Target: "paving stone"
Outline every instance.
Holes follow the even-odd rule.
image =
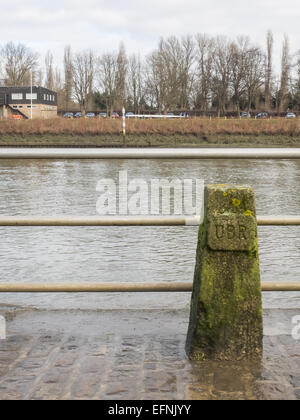
[[[0,400],[18,400],[90,399],[125,400],[180,400],[191,399],[195,400],[266,399],[300,399],[300,343],[287,335],[280,335],[265,336],[265,351],[262,364],[243,362],[234,363],[224,362],[192,362],[187,359],[184,350],[188,323],[172,324],[174,315],[188,320],[188,310],[177,313],[160,310],[158,314],[151,312],[152,319],[150,333],[144,328],[129,336],[125,324],[119,323],[118,317],[113,321],[110,313],[89,312],[77,314],[65,312],[33,312],[17,314],[8,324],[8,340],[0,342]],[[83,331],[75,326],[79,323],[85,322],[90,327]],[[134,323],[136,312],[128,311],[127,319]],[[33,319],[36,326],[40,320],[43,326],[41,331],[33,328]],[[272,325],[272,310],[264,320]],[[59,335],[55,329],[59,322]]]

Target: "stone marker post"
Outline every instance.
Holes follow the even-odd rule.
[[[240,187],[229,185],[209,185],[205,187],[204,208],[204,220],[200,227],[196,263],[189,329],[187,339],[186,349],[188,357],[192,360],[254,360],[262,358],[263,338],[262,299],[259,262],[256,211],[254,191],[248,187]]]

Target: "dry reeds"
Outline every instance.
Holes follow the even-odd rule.
[[[298,119],[289,120],[282,118],[258,120],[250,119],[218,119],[193,118],[180,120],[174,119],[162,120],[152,119],[148,120],[127,119],[127,133],[133,135],[164,135],[168,136],[175,135],[205,135],[207,136],[220,134],[233,135],[251,135],[255,136],[264,135],[272,135],[277,136],[282,135],[295,137],[300,135],[300,123]],[[24,120],[20,121],[10,120],[6,120],[0,121],[0,135],[20,135],[24,136],[33,135],[67,135],[74,136],[118,134],[122,132],[122,123],[121,119],[72,119],[56,118],[49,120]]]

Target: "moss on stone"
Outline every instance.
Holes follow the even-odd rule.
[[[230,242],[236,241],[230,229],[228,243],[228,250],[214,250],[209,247],[208,235],[210,218],[226,214],[246,217],[244,212],[251,212],[252,217],[247,215],[250,220],[256,214],[254,192],[248,187],[237,187],[218,185],[211,185],[206,187],[205,196],[205,215],[203,224],[200,226],[198,244],[190,322],[186,348],[188,356],[194,360],[236,360],[261,358],[263,333],[262,318],[262,302],[258,250],[257,225],[252,226],[254,238],[254,246],[248,250],[231,250]],[[234,206],[232,202],[234,198],[240,201],[240,206]]]

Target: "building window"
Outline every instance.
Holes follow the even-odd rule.
[[[23,94],[21,93],[12,93],[12,100],[22,100],[23,98]]]
[[[37,100],[37,93],[33,93],[32,96],[29,92],[29,94],[26,94],[26,100]]]

